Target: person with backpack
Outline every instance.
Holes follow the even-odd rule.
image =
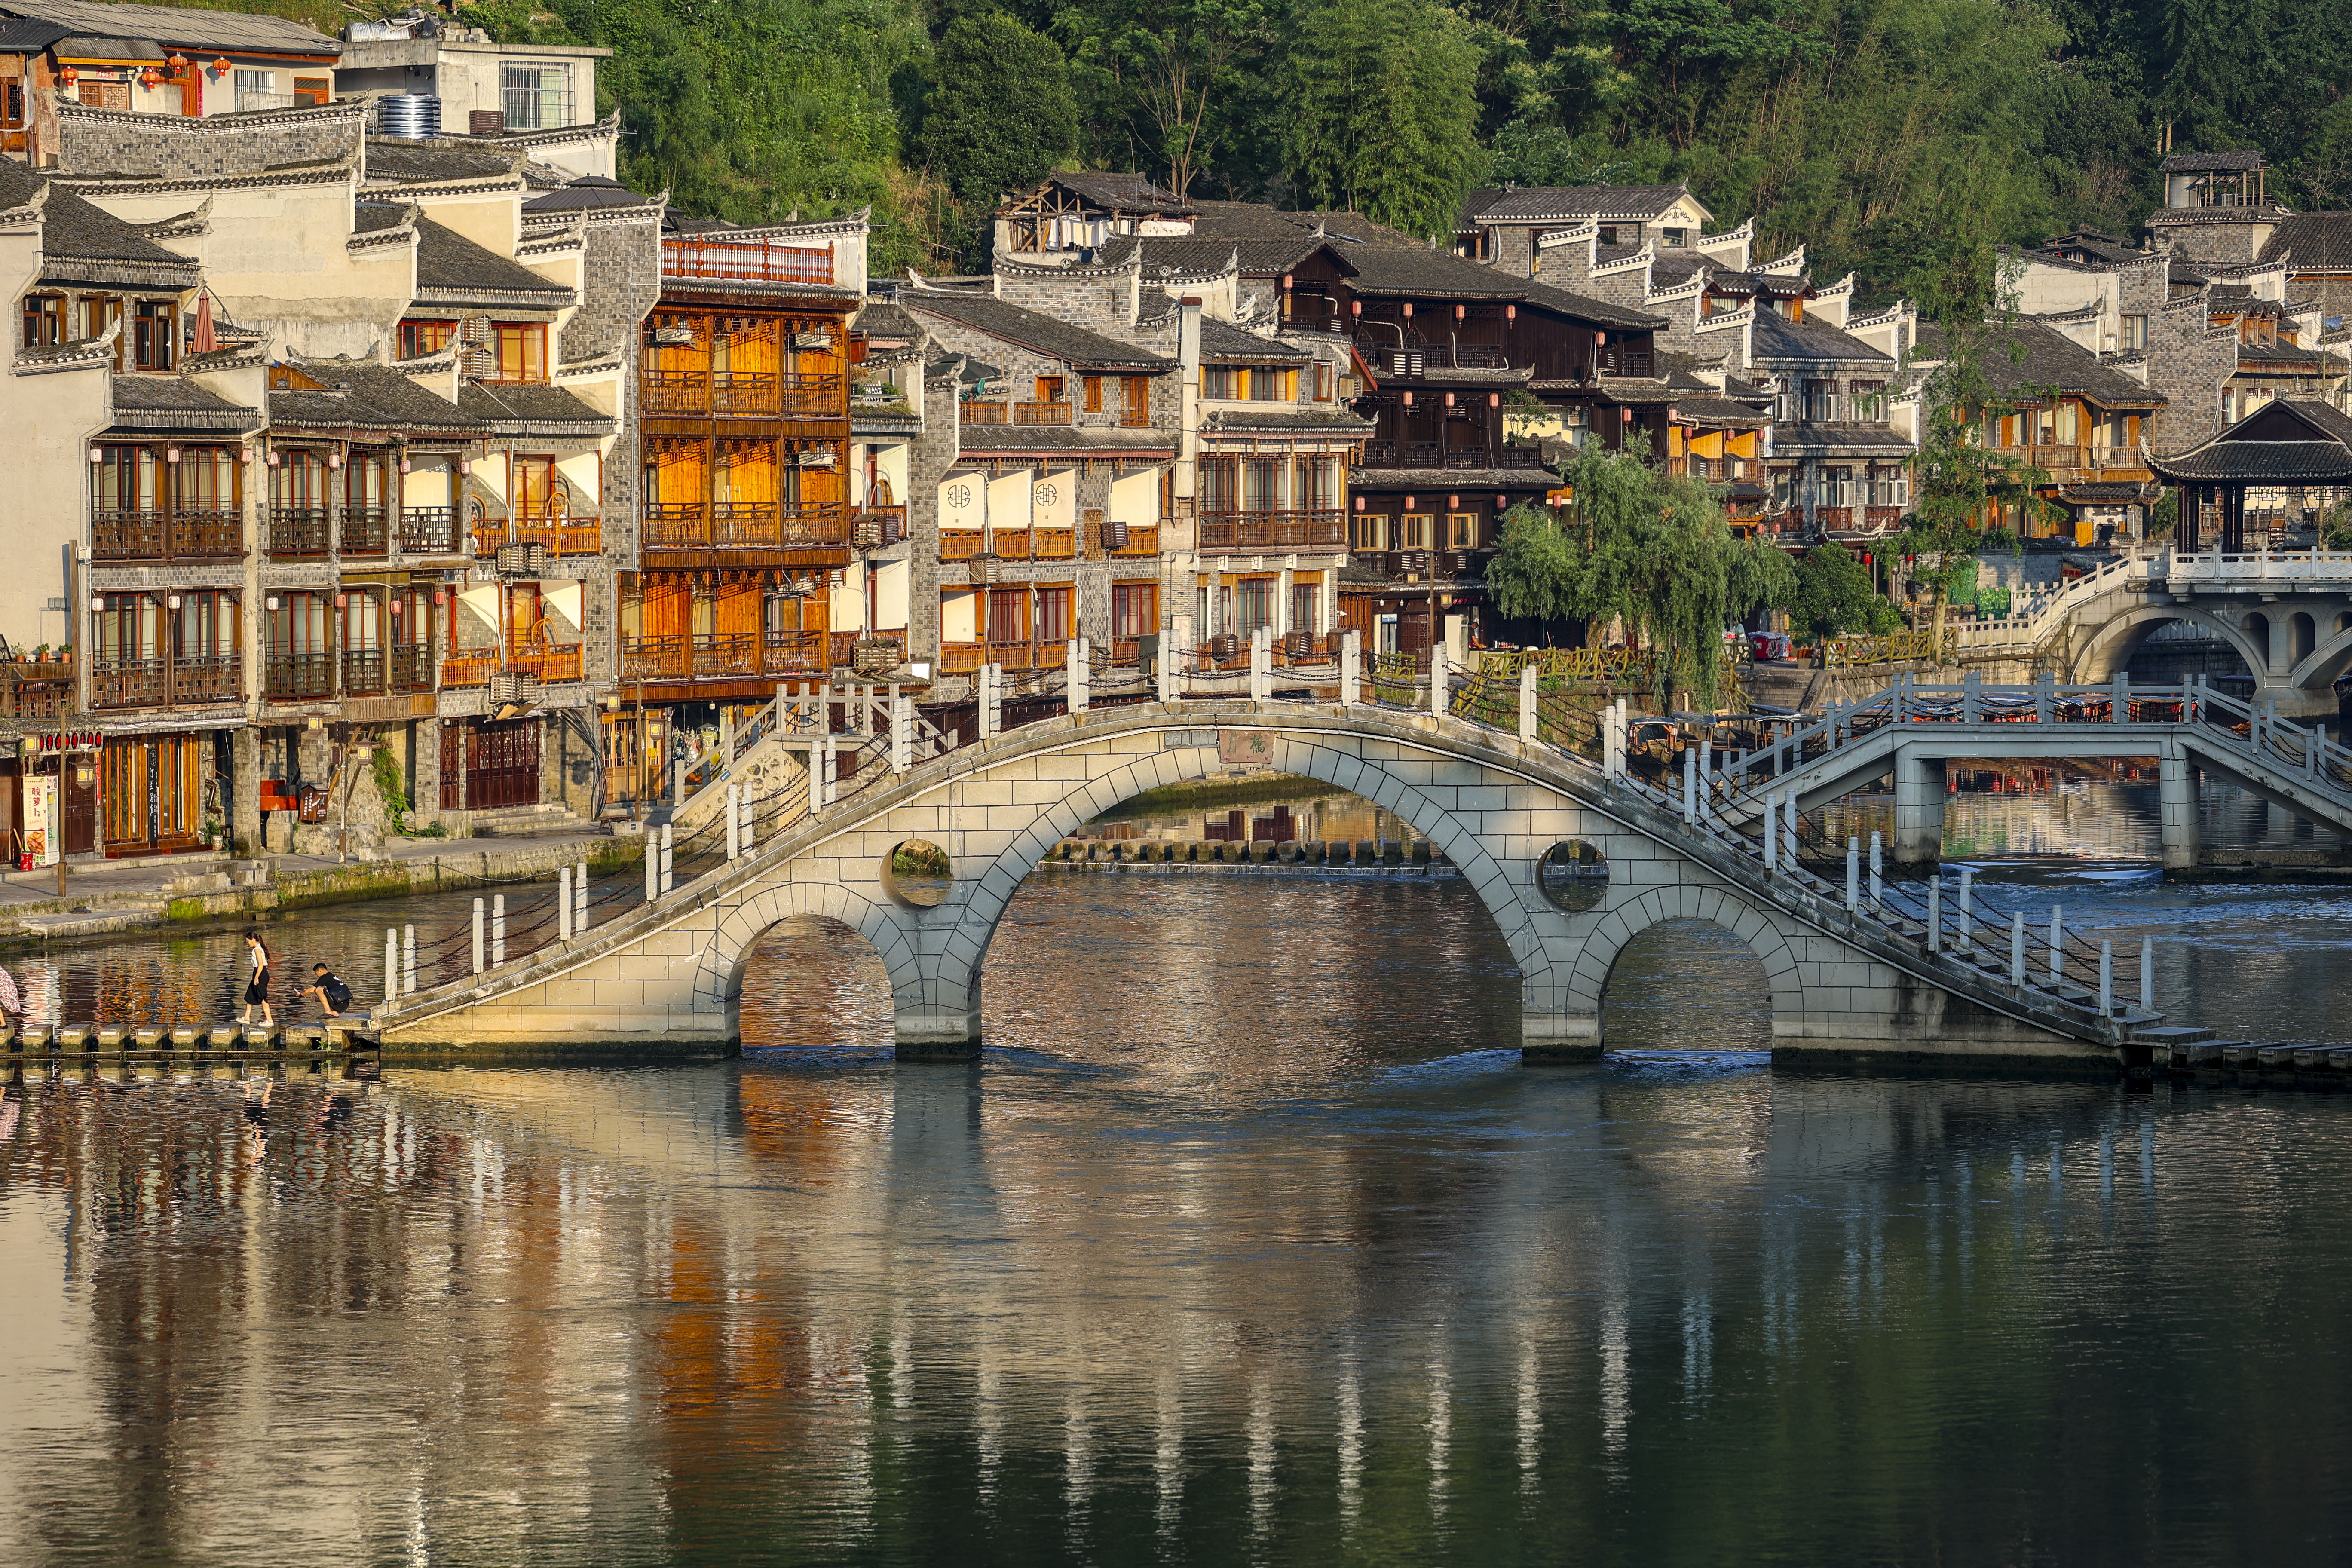
[[[328,964],[322,962],[314,964],[315,983],[299,994],[297,1000],[313,995],[318,997],[327,1016],[337,1017],[352,1007],[354,995],[346,983],[331,972]]]

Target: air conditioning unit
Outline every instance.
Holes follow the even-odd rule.
[[[1118,551],[1126,548],[1129,542],[1129,524],[1122,520],[1106,520],[1101,526],[1101,537],[1103,548],[1108,552]]]
[[[501,673],[491,675],[488,684],[488,700],[494,706],[521,700],[524,694],[526,681],[530,679],[519,674]]]

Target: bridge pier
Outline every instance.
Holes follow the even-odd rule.
[[[1947,763],[1940,757],[1923,756],[1906,749],[1897,752],[1895,761],[1895,821],[1893,855],[1895,864],[1910,866],[1940,864]]]
[[[2159,791],[2161,842],[2164,866],[2168,869],[2196,868],[2201,850],[2199,771],[2177,747],[2168,749],[2159,756]]]
[[[1593,1062],[1601,1057],[1601,1020],[1597,1015],[1565,1015],[1549,1011],[1539,1011],[1531,1005],[1523,1015],[1521,1056],[1524,1063]]]
[[[934,1062],[968,1063],[981,1059],[982,1044],[982,1011],[976,995],[959,1005],[944,1005],[926,999],[911,1004],[900,1000],[896,1009],[896,1059],[902,1062]]]

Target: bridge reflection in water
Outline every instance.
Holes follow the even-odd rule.
[[[818,1048],[656,1070],[408,1072],[336,1096],[296,1086],[47,1089],[0,1108],[0,1247],[7,1247],[0,1465],[42,1480],[0,1500],[0,1560],[223,1563],[414,1561],[1271,1562],[1517,1562],[1531,1542],[1578,1562],[1916,1559],[2147,1562],[2195,1540],[2245,1560],[2292,1560],[2310,1534],[2347,1525],[2345,1488],[2325,1468],[2267,1484],[2249,1451],[2315,1452],[2347,1416],[2340,1273],[2352,1258],[2334,1198],[2352,1163],[2352,1114],[2337,1096],[2263,1101],[2072,1083],[1853,1079],[1683,1059],[1522,1072],[1506,952],[1465,886],[1350,883],[1288,910],[1277,883],[1098,878],[1031,886],[1009,911],[988,975],[1005,1044],[985,1072],[890,1065],[890,1003],[875,959],[845,932],[780,927],[747,979],[747,1028],[819,1001],[856,1016]],[[1643,1002],[1694,966],[1669,934],[1622,956],[1609,1000]],[[1737,984],[1715,986],[1717,1015],[1744,1008]]]

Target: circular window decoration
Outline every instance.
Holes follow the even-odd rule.
[[[1566,912],[1581,913],[1599,907],[1606,894],[1609,876],[1607,862],[1596,847],[1583,840],[1572,839],[1556,843],[1541,856],[1537,869],[1538,889],[1549,902]]]
[[[961,510],[971,505],[973,493],[968,485],[960,483],[950,487],[945,496],[950,506]]]
[[[945,900],[953,882],[953,870],[946,850],[926,840],[915,839],[897,844],[884,862],[883,876],[886,889],[896,900],[919,909],[934,908]]]
[[[1052,484],[1041,484],[1034,487],[1034,499],[1035,505],[1043,507],[1053,507],[1058,503],[1058,488]]]

